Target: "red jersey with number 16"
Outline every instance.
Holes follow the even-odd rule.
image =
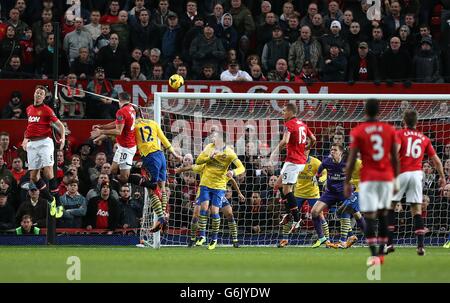
[[[116,112],[116,124],[125,124],[121,134],[117,136],[116,140],[120,146],[127,148],[131,148],[136,146],[136,143],[134,129],[134,125],[136,118],[136,112],[131,104],[126,104]]]
[[[361,182],[370,181],[392,181],[394,177],[394,170],[391,163],[391,153],[392,147],[396,142],[396,132],[393,126],[389,124],[377,121],[364,122],[353,128],[350,134],[350,138],[351,142],[350,147],[352,149],[357,148],[361,154],[361,159],[363,164],[360,175]]]
[[[429,138],[420,132],[416,130],[410,129],[402,129],[397,131],[397,142],[400,146],[399,154],[400,162],[400,172],[415,171],[422,170],[422,162],[425,152],[426,152],[429,157],[433,157],[436,153],[433,147]]]
[[[284,123],[286,129],[290,134],[289,142],[287,144],[287,155],[285,161],[290,162],[296,164],[305,164],[307,159],[305,155],[305,149],[307,142],[307,138],[313,135],[312,133],[304,122],[296,118],[294,118]]]
[[[52,137],[52,128],[51,123],[58,121],[58,119],[53,111],[49,106],[43,104],[38,106],[31,105],[27,107],[26,111],[28,118],[28,123],[27,128],[25,134],[25,138],[32,139],[30,138],[45,137]]]

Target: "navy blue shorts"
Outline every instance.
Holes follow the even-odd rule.
[[[359,193],[357,192],[353,192],[353,193],[350,198],[349,198],[345,200],[343,205],[347,208],[347,207],[351,208],[354,212],[360,212],[359,203]]]
[[[167,179],[166,164],[166,159],[163,152],[161,151],[158,151],[151,153],[146,156],[142,158],[144,168],[148,171],[151,176],[151,182],[155,183],[161,181],[166,181]]]
[[[225,190],[216,189],[212,189],[208,187],[204,186],[200,186],[200,194],[197,200],[200,204],[206,201],[209,201],[211,205],[215,206],[219,208],[222,208],[222,203],[223,199],[225,196]]]
[[[319,201],[326,203],[328,206],[329,207],[342,201],[345,201],[346,199],[343,192],[339,193],[340,192],[331,192],[326,190],[319,199]]]

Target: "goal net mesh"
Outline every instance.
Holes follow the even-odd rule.
[[[238,230],[238,237],[241,245],[275,245],[282,237],[282,230],[279,224],[281,216],[285,213],[284,206],[280,203],[279,194],[274,188],[274,183],[279,174],[285,154],[281,153],[279,161],[273,165],[269,162],[270,153],[277,145],[281,139],[284,129],[281,111],[286,103],[295,103],[299,110],[298,117],[305,121],[317,138],[317,143],[310,155],[322,160],[329,156],[331,143],[339,142],[348,147],[350,130],[364,119],[364,100],[294,100],[260,100],[256,93],[246,99],[234,99],[186,98],[181,93],[179,98],[161,98],[161,127],[172,144],[184,157],[183,162],[179,162],[167,153],[167,158],[170,220],[168,232],[161,236],[161,245],[185,245],[191,236],[191,222],[200,177],[189,171],[176,176],[175,167],[191,164],[210,141],[209,134],[215,130],[226,133],[226,144],[232,147],[246,168],[246,173],[235,178],[246,200],[240,201],[235,191],[229,188],[226,192],[226,197],[231,203]],[[431,138],[433,145],[445,166],[447,177],[450,170],[450,120],[446,101],[438,101],[428,100],[424,97],[421,101],[405,100],[381,100],[380,119],[394,124],[397,128],[401,127],[402,114],[406,109],[413,108],[417,110],[420,120],[417,128]],[[438,186],[438,174],[424,157],[424,194],[423,215],[425,222],[427,243],[436,245],[444,240],[449,229],[449,200]],[[395,237],[397,244],[412,245],[416,243],[412,219],[409,206],[403,201],[395,207],[396,221]],[[304,219],[300,231],[289,236],[289,245],[310,245],[317,237],[311,220],[310,207],[303,203],[301,210]],[[340,221],[336,213],[339,204],[324,211],[329,225],[331,240],[339,240]],[[218,244],[231,244],[231,236],[227,220],[222,213]],[[155,114],[152,106],[141,108],[144,118],[153,119]],[[352,221],[353,230],[361,241],[363,235]],[[151,214],[144,223],[151,226]],[[210,218],[206,229],[210,231],[211,223]]]

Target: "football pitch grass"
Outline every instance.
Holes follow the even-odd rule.
[[[0,247],[0,282],[71,282],[66,277],[66,273],[71,264],[66,264],[68,257],[75,256],[80,260],[81,282],[178,282],[182,283],[201,282],[230,282],[234,283],[245,282],[369,282],[366,277],[367,268],[365,264],[369,251],[363,247],[355,247],[345,250],[338,250],[321,248],[313,249],[306,247],[289,247],[282,249],[271,247],[219,247],[210,252],[204,247],[189,248],[185,247],[164,247],[159,250],[130,247],[55,246],[51,247],[4,247]],[[381,282],[450,282],[450,251],[440,247],[428,247],[426,256],[418,257],[414,248],[397,248],[396,252],[386,257],[385,263],[381,268]]]

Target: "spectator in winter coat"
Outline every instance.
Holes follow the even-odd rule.
[[[420,51],[416,55],[413,60],[414,76],[416,82],[429,83],[442,83],[443,80],[440,74],[440,66],[439,59],[436,54],[433,53],[432,48],[432,40],[428,37],[422,39]]]

